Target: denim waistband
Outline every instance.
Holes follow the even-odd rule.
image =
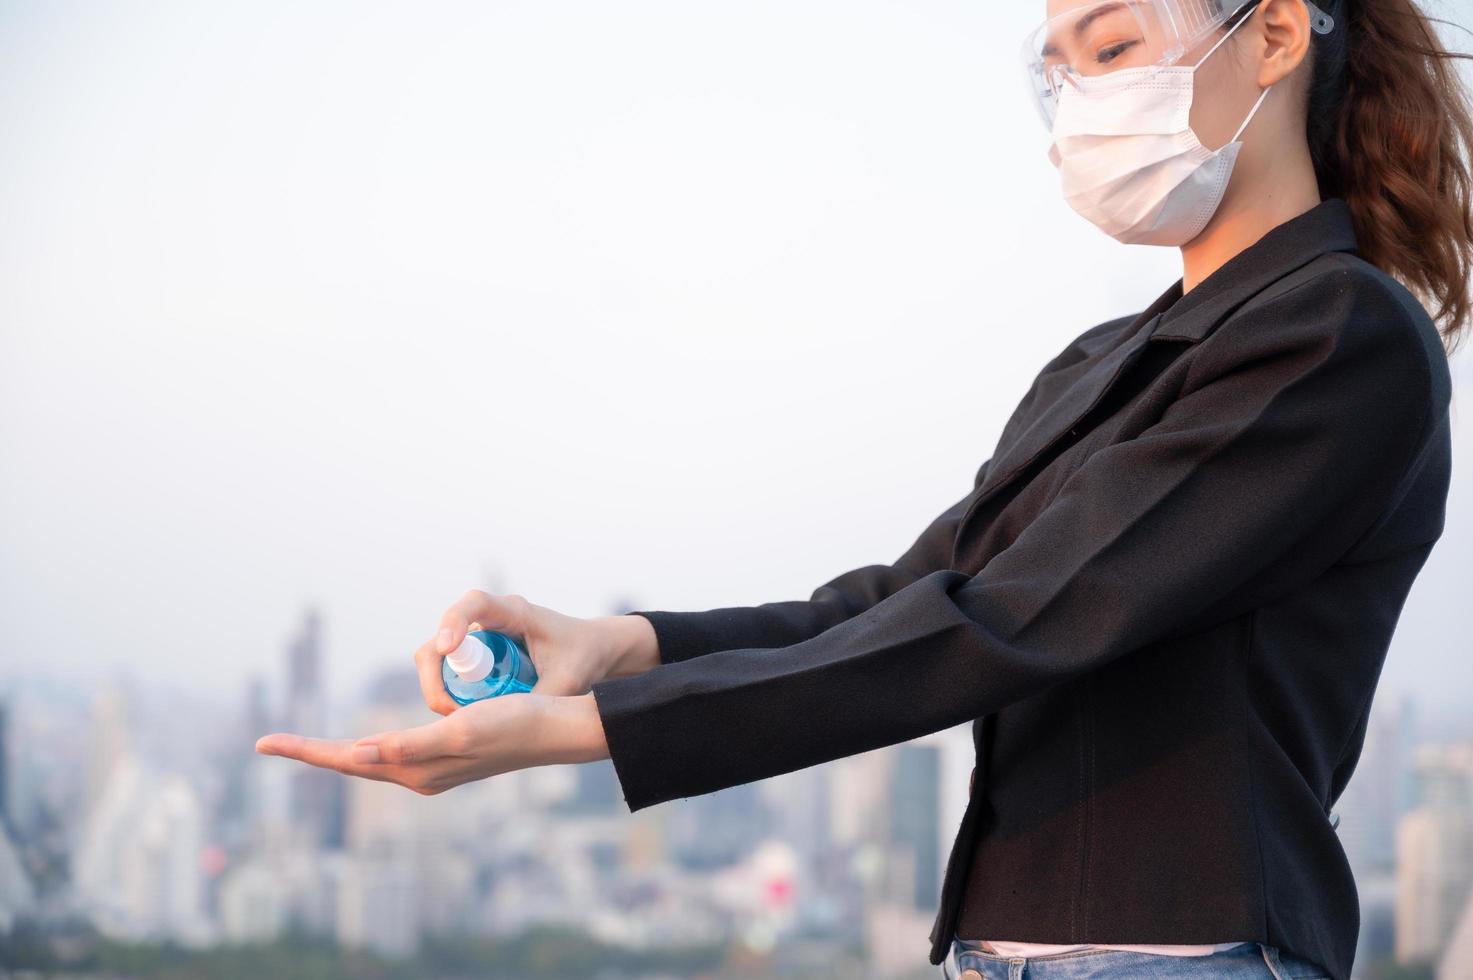
[[[939,970],[944,980],[960,980],[963,971],[973,970],[985,980],[1075,980],[1085,978],[1150,976],[1178,980],[1326,980],[1328,973],[1312,961],[1285,953],[1275,946],[1248,940],[1227,949],[1201,955],[1179,955],[1095,948],[1028,957],[1004,955],[983,950],[978,940],[955,939]]]

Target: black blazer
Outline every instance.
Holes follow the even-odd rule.
[[[972,721],[977,762],[967,807],[948,860],[930,959],[940,964],[953,937],[1058,943],[1267,943],[1322,964],[1336,980],[1349,977],[1360,923],[1357,891],[1329,814],[1356,765],[1377,680],[1404,598],[1442,530],[1450,473],[1450,370],[1436,327],[1406,288],[1357,256],[1348,205],[1333,197],[1273,229],[1183,296],[1179,280],[1143,312],[1088,328],[1042,368],[964,496],[938,516],[896,562],[855,568],[818,587],[809,599],[695,612],[643,611],[658,635],[661,667],[593,684],[614,767],[631,811],[864,752]]]

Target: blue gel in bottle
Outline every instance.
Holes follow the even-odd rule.
[[[446,690],[458,704],[463,705],[505,694],[529,692],[538,679],[530,655],[519,641],[502,633],[486,630],[475,630],[468,633],[458,648],[442,660],[442,674]]]

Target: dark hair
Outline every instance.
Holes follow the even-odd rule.
[[[1307,136],[1321,197],[1344,197],[1352,213],[1361,256],[1407,285],[1439,323],[1449,355],[1464,338],[1473,309],[1469,278],[1473,275],[1473,182],[1468,155],[1473,148],[1473,115],[1468,94],[1451,59],[1473,57],[1445,49],[1431,24],[1447,22],[1428,17],[1413,0],[1317,0],[1317,5],[1335,20],[1330,33],[1311,36],[1311,72],[1307,102]]]

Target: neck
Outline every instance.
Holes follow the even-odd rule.
[[[1184,295],[1238,253],[1253,244],[1272,228],[1311,209],[1321,201],[1306,143],[1300,143],[1292,152],[1282,152],[1268,160],[1239,158],[1232,180],[1217,211],[1201,233],[1181,248],[1183,264],[1182,289]]]

